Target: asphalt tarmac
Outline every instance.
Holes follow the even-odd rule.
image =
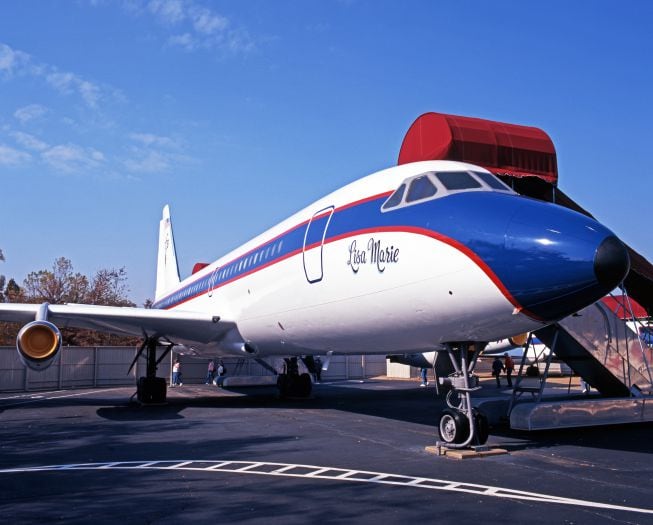
[[[422,388],[414,381],[373,380],[316,385],[311,400],[279,400],[273,387],[226,390],[195,384],[169,390],[167,405],[144,407],[129,402],[132,388],[122,388],[11,394],[0,395],[0,515],[5,523],[290,523],[528,523],[605,524],[626,523],[653,523],[653,425],[647,424],[529,433],[511,431],[500,426],[492,428],[489,444],[508,449],[507,455],[459,460],[428,454],[424,447],[436,443],[436,416],[444,405],[431,387]],[[488,383],[480,396],[507,396]]]

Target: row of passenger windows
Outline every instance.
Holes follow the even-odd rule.
[[[223,281],[240,272],[248,269],[259,263],[266,261],[272,257],[280,254],[283,246],[283,240],[280,241],[261,249],[250,255],[217,271],[217,275],[212,279],[212,286],[217,282]]]
[[[215,270],[209,278],[209,282],[208,289],[210,290],[218,283],[223,281],[240,272],[248,269],[261,262],[266,261],[276,255],[280,255],[283,245],[283,240],[279,241],[262,249],[221,269]],[[205,278],[197,282],[193,285],[185,288],[175,293],[169,298],[169,302],[172,304],[185,300],[202,292],[207,289]]]
[[[513,191],[493,175],[485,172],[459,172],[428,172],[411,178],[403,182],[395,192],[383,203],[382,210],[393,209],[403,203],[408,204],[432,198],[440,192],[443,196],[455,192],[473,190],[495,190],[507,192]]]

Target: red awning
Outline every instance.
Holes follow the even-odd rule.
[[[412,124],[405,137],[399,154],[398,165],[423,160],[454,160],[472,163],[486,168],[496,174],[517,177],[537,177],[555,185],[557,184],[557,165],[555,149],[550,137],[539,128],[503,123],[475,118],[433,113],[424,113]]]
[[[631,316],[629,304],[632,306],[632,310],[635,318],[647,318],[648,314],[644,308],[630,296],[627,301],[623,295],[619,296],[607,296],[602,299],[602,302],[621,319],[629,319],[633,316]]]
[[[192,270],[192,274],[194,274],[200,271],[206,267],[209,266],[209,263],[205,263],[200,262],[196,263],[195,263]]]

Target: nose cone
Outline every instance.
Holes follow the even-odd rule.
[[[620,283],[629,271],[630,262],[628,252],[623,243],[616,236],[609,236],[603,240],[597,249],[594,258],[594,272],[599,283],[612,289]]]
[[[621,282],[629,270],[628,252],[622,242],[608,229],[589,217],[556,205],[525,199],[518,211],[509,222],[506,232],[503,267],[500,271],[513,297],[526,313],[547,322],[558,320],[598,300]]]

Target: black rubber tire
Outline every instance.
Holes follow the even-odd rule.
[[[144,404],[155,404],[166,403],[167,389],[166,379],[159,377],[150,378],[144,377],[140,377],[137,384],[137,397],[138,401]]]
[[[473,409],[473,414],[475,426],[475,444],[479,445],[483,445],[487,442],[489,435],[489,423],[487,417],[481,412],[476,409]]]
[[[469,437],[469,423],[466,417],[459,411],[447,408],[448,409],[443,410],[439,419],[438,429],[441,440],[445,443],[449,443],[458,444],[463,442]]]
[[[277,385],[280,397],[285,398],[289,397],[296,398],[305,398],[310,396],[312,389],[312,382],[309,374],[305,373],[299,376],[292,376],[285,374],[279,374],[277,378]]]
[[[277,379],[277,387],[279,392],[279,396],[282,398],[288,397],[289,393],[289,377],[285,374],[278,374]]]
[[[307,373],[305,373],[300,375],[297,379],[298,379],[297,383],[297,397],[303,397],[307,398],[311,395],[312,387],[312,383],[310,375]]]

